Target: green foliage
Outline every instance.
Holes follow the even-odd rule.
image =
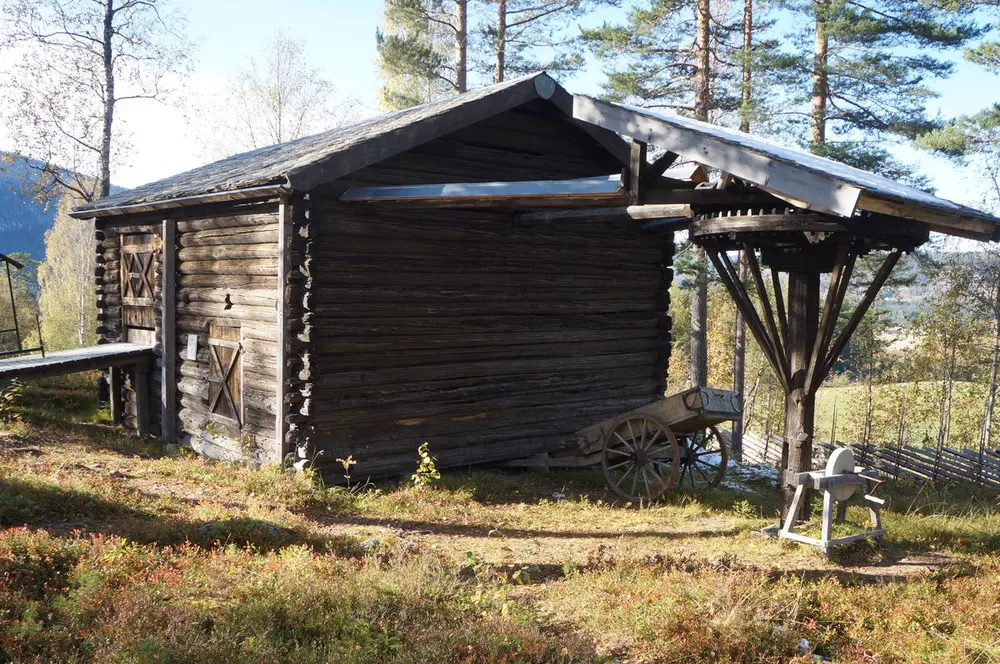
[[[415,472],[411,476],[411,480],[414,486],[419,487],[429,486],[441,479],[441,475],[436,466],[436,458],[429,453],[429,444],[425,442],[418,447],[418,466]]]
[[[96,343],[97,311],[93,280],[96,261],[93,246],[94,228],[92,220],[73,219],[67,212],[82,201],[67,195],[60,199],[56,218],[52,227],[45,233],[46,259],[39,268],[38,275],[40,289],[39,305],[42,321],[42,331],[46,349],[61,350],[87,346]]]
[[[5,383],[0,383],[0,422],[11,422],[20,420],[20,415],[18,411],[18,406],[23,397],[24,387],[23,383],[15,379]]]
[[[633,4],[623,20],[581,30],[581,40],[603,64],[607,75],[604,90],[607,99],[656,107],[668,107],[683,113],[693,113],[695,104],[693,82],[696,71],[696,3],[692,0],[644,0]],[[753,46],[749,54],[743,53],[742,6],[713,3],[711,26],[711,97],[709,108],[711,120],[737,124],[741,117],[751,118],[755,126],[769,121],[772,114],[770,90],[787,74],[787,68],[797,62],[779,51],[780,41],[766,35],[774,24],[758,4],[755,12]],[[752,100],[749,108],[743,108],[741,97],[741,66],[748,60],[752,71]]]

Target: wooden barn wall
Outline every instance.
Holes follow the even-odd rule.
[[[559,449],[575,430],[651,401],[664,392],[669,346],[668,290],[671,277],[672,235],[652,236],[622,225],[592,222],[533,228],[515,224],[509,215],[479,211],[374,211],[314,198],[311,225],[321,229],[312,241],[313,267],[307,303],[314,321],[310,334],[311,347],[308,422],[311,429],[312,453],[322,465],[353,454],[356,475],[394,474],[412,469],[418,445],[426,440],[442,467],[519,457]]]
[[[212,457],[261,461],[273,461],[277,446],[275,427],[276,407],[277,303],[278,220],[276,204],[239,212],[219,212],[209,216],[177,220],[177,254],[176,311],[178,386],[178,412],[181,441],[190,443],[198,451]],[[242,426],[237,426],[209,412],[210,385],[212,361],[209,331],[221,328],[238,328],[242,370]],[[188,359],[188,335],[197,335],[196,360]]]
[[[664,393],[670,344],[669,287],[672,278],[673,236],[641,233],[636,225],[584,221],[570,224],[523,226],[505,212],[411,210],[340,204],[335,198],[349,186],[364,185],[571,178],[620,172],[622,165],[584,132],[543,105],[529,105],[430,142],[316,190],[296,209],[292,275],[301,278],[287,290],[290,296],[295,385],[290,385],[289,441],[303,458],[336,469],[336,459],[354,455],[354,476],[398,474],[413,470],[417,447],[426,440],[442,467],[519,457],[560,448],[581,427],[645,403]]]
[[[97,299],[98,343],[109,343],[127,341],[122,323],[121,254],[121,235],[150,234],[160,239],[162,227],[158,222],[145,218],[126,217],[121,219],[99,220],[95,223],[97,259],[95,274]],[[159,375],[162,358],[161,334],[162,314],[162,252],[156,252],[153,257],[155,274],[154,284],[155,350],[155,359],[150,367],[148,385],[150,432],[158,436],[161,429],[160,410],[153,405],[159,404],[162,394],[160,381],[156,379]],[[134,378],[130,370],[122,369],[123,380],[122,395],[110,395],[123,401],[123,424],[130,429],[135,429],[137,416],[136,393],[133,387]]]

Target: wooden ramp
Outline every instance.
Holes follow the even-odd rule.
[[[121,342],[50,353],[12,358],[0,359],[0,382],[13,379],[29,380],[92,370],[111,369],[111,395],[121,393],[121,367],[132,368],[137,410],[136,416],[138,433],[144,436],[148,431],[148,421],[147,376],[154,353],[153,346]],[[112,419],[118,424],[121,420],[121,399],[112,398]]]

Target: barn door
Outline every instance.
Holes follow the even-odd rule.
[[[211,323],[209,327],[208,344],[210,368],[209,377],[209,414],[241,427],[242,421],[242,352],[240,327],[218,323]]]
[[[146,233],[142,234],[125,234],[121,236],[121,277],[123,340],[138,343],[153,344],[155,340],[154,286],[155,282],[157,257],[161,247],[160,239],[157,234]]]

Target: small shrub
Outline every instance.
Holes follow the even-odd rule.
[[[16,407],[23,397],[24,391],[24,387],[22,383],[16,379],[4,384],[0,384],[0,422],[13,422],[20,421],[20,416]]]
[[[418,447],[418,466],[415,472],[411,476],[411,480],[415,486],[422,487],[431,485],[440,479],[441,475],[436,466],[436,458],[429,453],[429,444],[425,442]]]

